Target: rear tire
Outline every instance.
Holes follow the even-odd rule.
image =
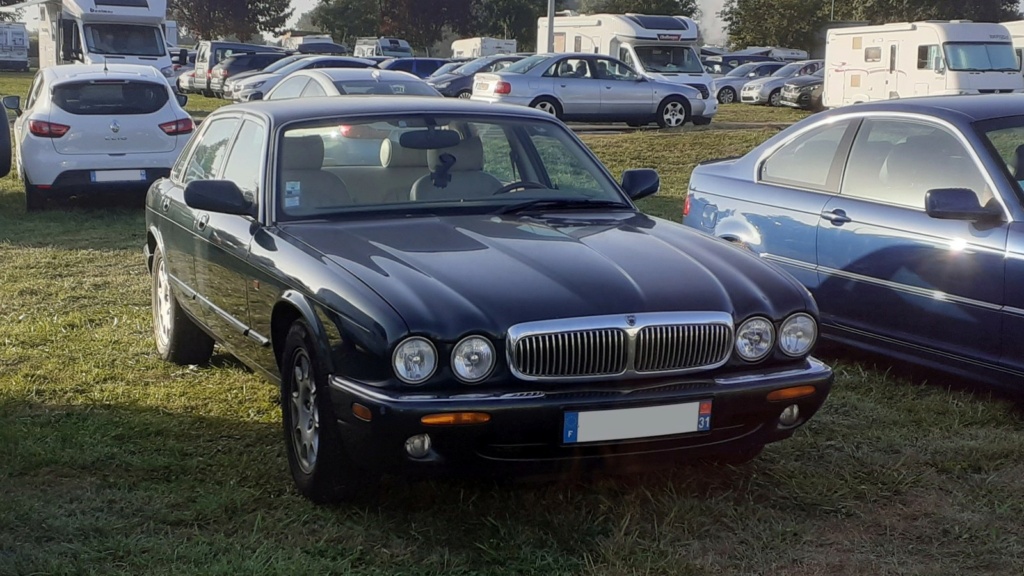
[[[344,451],[340,429],[333,407],[327,382],[327,371],[319,358],[312,332],[303,320],[297,320],[288,331],[280,363],[282,424],[290,470],[297,489],[303,496],[316,503],[360,500],[372,496],[379,475],[357,467]]]
[[[736,102],[736,93],[734,89],[730,87],[726,86],[721,89],[718,94],[717,98],[720,104],[728,104]]]
[[[561,120],[563,111],[560,104],[555,99],[548,97],[539,97],[531,103],[530,107],[552,115]]]
[[[26,208],[26,212],[34,212],[43,210],[46,205],[46,199],[42,192],[35,186],[30,183],[26,177],[24,181]]]
[[[690,109],[688,101],[684,98],[676,96],[670,96],[663,100],[659,106],[657,112],[657,122],[660,128],[674,128],[684,126],[686,122],[690,120]]]
[[[464,90],[459,92],[456,96],[456,98],[461,99],[470,99],[472,95],[472,92],[468,90]]]
[[[163,360],[182,365],[204,364],[209,361],[215,343],[210,336],[201,330],[179,305],[171,289],[170,280],[161,248],[157,247],[154,253],[152,268],[152,305],[154,336],[158,353]]]

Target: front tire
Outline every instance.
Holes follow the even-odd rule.
[[[562,107],[557,101],[549,97],[542,97],[535,100],[530,106],[530,107],[552,115],[561,120],[562,114]]]
[[[201,330],[179,305],[171,289],[170,280],[162,250],[158,247],[154,253],[152,269],[152,304],[154,335],[158,354],[163,360],[182,365],[204,364],[209,361],[215,343],[210,336]]]
[[[298,320],[290,328],[285,341],[281,364],[281,399],[282,421],[290,470],[297,489],[303,496],[316,503],[358,500],[370,495],[377,482],[377,475],[357,467],[344,451],[341,434],[334,411],[327,382],[327,372],[319,358],[311,331],[304,321]]]
[[[660,128],[669,128],[682,127],[686,122],[690,120],[690,110],[688,102],[684,98],[678,97],[669,97],[662,101],[657,110],[657,122]]]
[[[734,89],[730,87],[726,86],[721,89],[718,94],[718,99],[719,103],[724,104],[728,104],[732,103],[736,101],[736,93]]]
[[[777,89],[770,93],[768,101],[769,106],[776,107],[780,106],[781,98],[781,90]]]

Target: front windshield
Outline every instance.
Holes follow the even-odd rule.
[[[440,67],[433,73],[428,77],[437,77],[451,73],[465,64],[464,62],[452,62],[444,64]]]
[[[279,68],[273,72],[279,75],[284,76],[296,71],[304,69],[307,67],[309,58],[302,58],[291,62]],[[264,72],[271,72],[270,70],[264,70]]]
[[[428,96],[439,96],[438,92],[422,81],[414,81],[394,80],[388,81],[366,80],[336,80],[334,85],[341,95],[405,95]]]
[[[480,58],[464,63],[456,69],[453,73],[466,76],[469,76],[474,74],[487,65],[494,61],[494,58],[484,57],[485,58]]]
[[[503,72],[524,74],[537,67],[550,61],[551,56],[545,55],[534,55],[518,61],[504,69]]]
[[[540,203],[552,209],[611,203],[623,209],[634,209],[616,185],[563,125],[548,121],[519,118],[408,114],[370,117],[322,119],[284,129],[280,142],[282,167],[276,188],[279,220],[309,219],[376,210],[413,211],[450,209],[495,212],[525,203]],[[357,186],[352,183],[373,181],[373,186]]]
[[[1018,71],[1019,67],[1012,44],[1008,43],[944,43],[944,49],[947,69],[954,71]]]
[[[800,63],[792,63],[787,65],[786,65],[774,72],[771,76],[783,78],[792,76],[797,73],[800,69],[804,67],[804,64]]]
[[[691,47],[685,46],[635,46],[634,49],[644,69],[649,72],[664,73],[701,73],[705,70],[697,54]]]
[[[745,77],[756,68],[758,64],[754,63],[747,63],[740,66],[732,70],[725,75],[728,77]]]
[[[154,57],[167,56],[162,33],[159,27],[152,26],[121,24],[85,24],[84,29],[86,44],[90,53],[127,56],[141,56]]]
[[[281,59],[263,68],[262,72],[267,73],[274,73],[292,63],[307,57],[304,55],[293,55]]]
[[[1018,195],[1024,188],[1024,116],[1015,116],[989,120],[980,122],[975,125],[978,132],[983,135],[990,145],[991,149],[995,152],[1010,176],[1012,181],[1016,183]]]

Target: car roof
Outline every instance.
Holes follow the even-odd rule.
[[[93,80],[108,78],[124,79],[128,78],[143,79],[158,79],[163,81],[163,76],[159,75],[154,67],[146,65],[109,63],[111,64],[67,64],[43,68],[45,74],[49,75],[52,81]]]
[[[970,122],[1012,116],[1024,115],[1024,93],[1004,94],[947,95],[939,96],[928,96],[864,103],[841,107],[822,113],[826,115],[837,115],[854,112],[900,112],[935,116],[950,121],[960,119]]]
[[[386,69],[370,68],[322,68],[299,71],[293,75],[305,74],[303,75],[312,75],[317,74],[325,76],[332,81],[378,79],[384,81],[408,81],[413,80],[425,83],[424,81],[413,75],[406,72]]]
[[[528,107],[505,104],[494,104],[460,99],[429,96],[405,96],[398,98],[341,98],[329,96],[271,101],[258,101],[224,106],[210,114],[208,120],[220,115],[247,111],[266,117],[274,124],[279,125],[296,121],[336,116],[372,114],[403,114],[416,113],[478,115],[500,115],[554,121],[551,115]]]
[[[325,54],[309,54],[305,58],[312,61],[335,60],[341,60],[359,62],[375,66],[376,62],[369,59],[359,57]]]

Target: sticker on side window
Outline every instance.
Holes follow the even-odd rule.
[[[288,208],[297,207],[300,205],[301,187],[301,183],[296,181],[289,181],[285,183],[285,207]]]

